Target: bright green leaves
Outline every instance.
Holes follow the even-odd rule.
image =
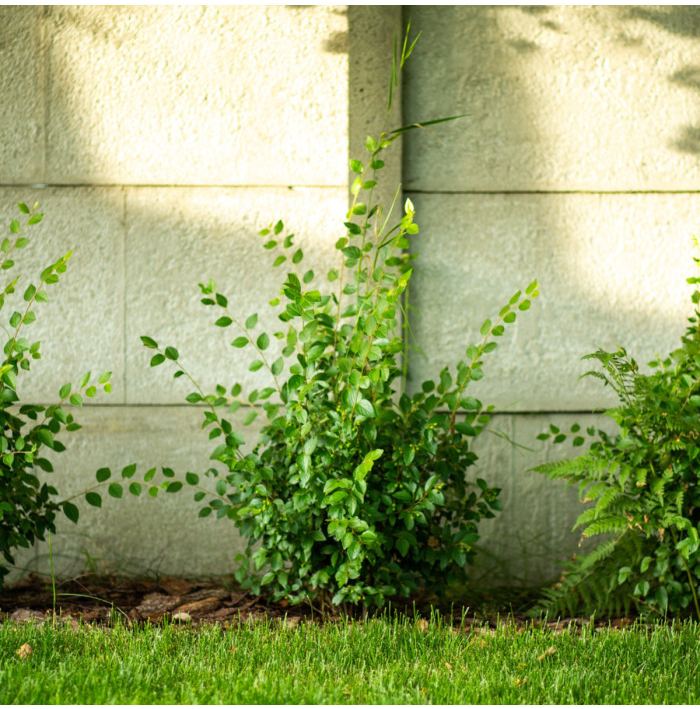
[[[215,325],[219,327],[227,327],[231,325],[233,321],[230,317],[226,316],[222,316],[216,320]]]
[[[241,348],[246,346],[247,345],[249,341],[247,337],[243,336],[239,336],[232,341],[231,345],[237,348]]]
[[[258,320],[258,316],[257,313],[248,317],[245,322],[245,328],[249,330],[254,328],[256,325]]]
[[[262,333],[257,339],[256,344],[259,350],[264,351],[269,347],[270,341],[269,337],[266,333]]]

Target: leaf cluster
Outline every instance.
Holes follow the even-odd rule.
[[[76,388],[67,383],[59,389],[59,402],[48,407],[21,403],[18,391],[18,379],[22,372],[29,371],[32,361],[41,358],[39,341],[31,341],[24,336],[25,329],[36,321],[35,307],[49,300],[49,290],[66,270],[71,253],[67,253],[42,271],[37,281],[19,289],[20,275],[0,286],[0,311],[7,306],[12,311],[2,327],[6,335],[0,369],[0,549],[4,562],[14,564],[12,551],[18,547],[28,548],[37,540],[43,540],[46,532],[54,532],[56,512],[61,511],[74,522],[78,520],[78,508],[71,500],[56,501],[57,489],[39,478],[38,471],[53,473],[53,466],[44,451],[62,452],[66,446],[57,438],[63,430],[72,431],[81,428],[65,405],[82,406],[83,396],[94,397],[99,389],[110,390],[109,371],[93,382],[89,372],[83,376]],[[14,267],[16,254],[31,244],[27,229],[42,222],[43,214],[23,203],[18,203],[19,218],[11,220],[8,236],[0,242],[0,272],[5,273]],[[10,569],[0,560],[0,584]]]

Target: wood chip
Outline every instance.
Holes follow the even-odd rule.
[[[184,596],[192,592],[195,587],[186,580],[167,576],[160,579],[157,585],[170,596]]]
[[[177,607],[182,602],[179,597],[175,598],[162,594],[155,593],[145,596],[143,602],[135,609],[141,619],[145,619],[156,620],[162,617],[165,613],[170,611]]]
[[[21,608],[14,611],[9,615],[8,620],[16,622],[43,622],[45,618],[45,614],[39,611]]]
[[[202,615],[206,613],[210,612],[219,608],[221,604],[221,598],[214,596],[191,602],[180,605],[176,608],[176,612]]]

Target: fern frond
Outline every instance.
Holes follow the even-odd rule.
[[[638,568],[649,547],[649,542],[639,533],[629,530],[618,538],[605,541],[589,554],[576,557],[565,565],[563,576],[556,585],[543,591],[543,599],[527,614],[531,617],[539,617],[546,612],[550,617],[581,616],[595,615],[601,619],[630,614],[630,609],[639,610],[638,604],[631,595],[632,581],[618,585],[618,569],[623,566]]]

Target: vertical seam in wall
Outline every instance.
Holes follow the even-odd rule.
[[[49,104],[49,57],[47,31],[46,27],[47,19],[47,6],[41,6],[40,36],[41,86],[43,105],[43,123],[42,130],[43,136],[40,175],[38,181],[45,184],[48,181],[46,171],[48,144]]]
[[[128,225],[127,220],[127,201],[128,189],[125,185],[122,189],[122,220],[121,249],[120,257],[121,261],[122,303],[122,329],[123,371],[123,405],[127,405],[127,384],[128,380],[127,373],[127,285],[126,262],[126,246]]]

